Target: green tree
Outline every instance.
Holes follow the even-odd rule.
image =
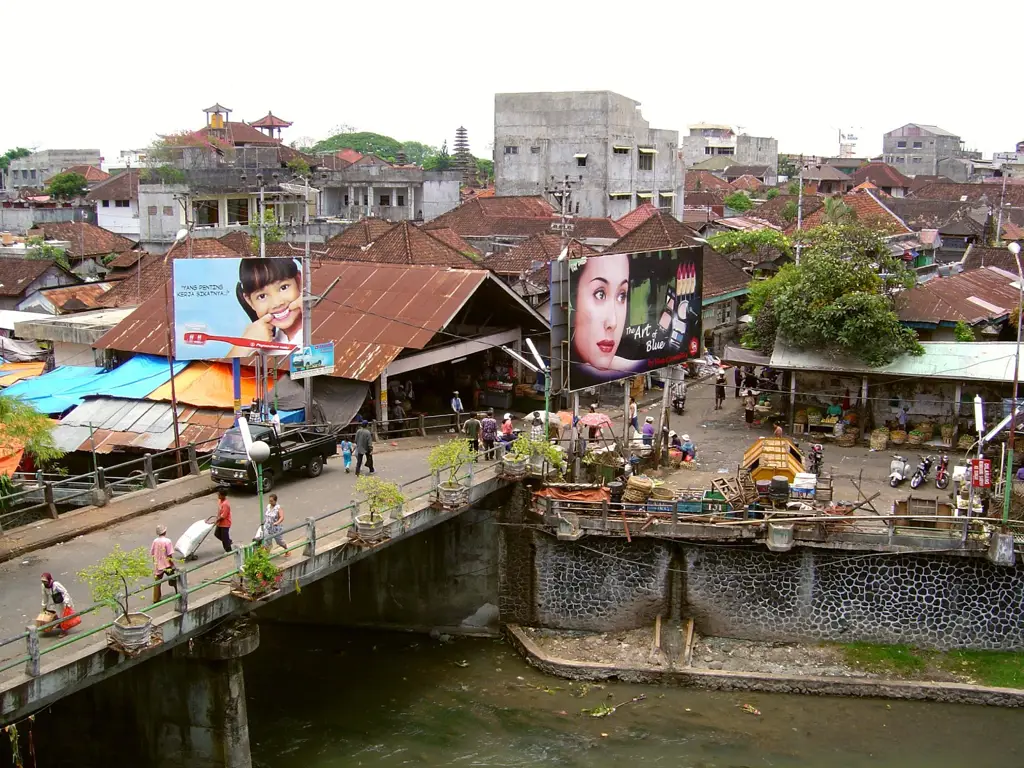
[[[975,335],[970,325],[961,320],[957,322],[954,328],[954,337],[957,342],[974,342],[976,339]]]
[[[723,201],[725,206],[741,213],[753,208],[753,203],[745,192],[737,191],[726,196]]]
[[[300,156],[293,158],[286,163],[287,168],[291,170],[294,174],[299,176],[308,177],[310,173],[310,167],[304,158]]]
[[[426,170],[434,170],[439,171],[450,170],[452,166],[452,160],[447,148],[447,142],[444,141],[436,156],[427,159],[429,160],[422,166]]]
[[[274,243],[281,242],[284,237],[284,229],[280,226],[273,209],[267,208],[263,212],[264,238],[265,243]],[[259,223],[259,217],[258,214],[250,225],[250,230],[251,234],[250,243],[253,253],[259,255],[259,244],[260,240],[259,235],[260,228]]]
[[[796,220],[798,215],[798,205],[796,201],[790,200],[782,207],[780,214],[784,219],[791,222]]]
[[[787,189],[787,193],[790,195],[798,195],[800,191],[800,185],[798,180],[793,180],[788,184]]]
[[[895,297],[914,284],[914,275],[889,250],[884,240],[876,233],[862,226],[826,224],[802,234],[803,250],[800,265],[785,265],[775,277],[751,286],[747,307],[755,320],[743,341],[769,353],[777,335],[798,348],[851,355],[872,366],[884,365],[902,353],[921,354],[922,350],[913,331],[902,324],[895,310]]]
[[[766,200],[771,200],[775,198],[780,194],[778,188],[770,188],[765,195]]]
[[[340,133],[318,142],[311,149],[312,153],[321,154],[332,153],[345,149],[352,149],[363,154],[373,154],[392,162],[402,148],[402,143],[391,137],[370,132],[356,132],[354,133]]]
[[[83,196],[89,190],[85,177],[80,174],[72,172],[64,172],[58,174],[51,179],[46,189],[47,194],[57,199],[67,200]]]
[[[494,178],[494,165],[493,160],[485,158],[475,158],[477,168],[478,176],[486,182],[491,182]]]
[[[792,158],[785,156],[780,156],[778,159],[777,171],[779,176],[784,176],[788,178],[796,177],[800,171]]]
[[[38,463],[43,464],[56,460],[63,456],[64,452],[57,448],[53,440],[52,431],[53,424],[47,416],[38,412],[30,405],[16,398],[0,394],[0,440],[3,444],[15,447],[19,446]]]
[[[792,258],[792,244],[786,236],[774,229],[765,228],[758,230],[739,231],[718,233],[708,238],[708,243],[715,251],[727,256],[737,255],[755,263],[777,259],[780,255]]]
[[[32,259],[50,260],[53,261],[70,272],[71,268],[65,249],[52,245],[46,243],[44,238],[40,236],[35,236],[27,239],[26,243],[27,249],[25,258]]]
[[[94,601],[108,605],[113,611],[127,622],[129,618],[130,606],[129,601],[132,588],[140,581],[152,575],[152,563],[147,550],[141,547],[130,551],[123,551],[118,543],[113,551],[96,564],[79,572],[79,579],[88,584]]]
[[[437,154],[438,148],[415,141],[407,141],[402,143],[401,150],[406,155],[407,163],[423,166],[427,159]]]
[[[857,217],[857,212],[840,198],[836,197],[827,197],[824,202],[823,222],[839,225],[846,224],[850,224],[856,221]]]
[[[18,159],[29,156],[32,153],[28,149],[21,147],[16,147],[16,148],[8,150],[0,156],[0,171],[7,171],[12,160]]]

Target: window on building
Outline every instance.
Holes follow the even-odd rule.
[[[906,148],[907,144],[906,140],[902,140],[897,142],[897,147],[900,148]]]
[[[577,201],[575,204],[575,213],[578,214],[580,213],[580,203]]]
[[[22,178],[27,180],[28,178],[28,170],[22,170],[21,172]]]
[[[613,154],[618,155],[628,155],[630,152],[630,148],[623,146],[613,146]]]
[[[126,208],[130,207],[130,200],[115,200],[115,207],[122,208]]]
[[[587,163],[587,156],[584,154],[580,155],[576,155],[575,159],[577,163],[577,167],[586,167]]]
[[[919,141],[915,141],[911,144],[913,148],[923,148],[923,143]]]
[[[513,155],[518,154],[519,147],[515,145],[504,145],[504,155]]]
[[[638,157],[638,169],[642,171],[652,171],[654,166],[654,155],[651,153],[641,153]]]
[[[379,205],[383,207],[387,207],[391,205],[391,198],[390,194],[383,194],[379,196]]]
[[[705,155],[712,155],[714,151],[713,147],[708,146],[703,149],[705,150],[704,151]]]
[[[35,169],[31,169],[33,170],[30,170],[30,178],[34,180],[34,178],[35,180],[37,175]]]
[[[152,206],[148,206],[148,216],[156,216],[158,212],[158,206],[154,205],[150,205]]]
[[[349,206],[349,196],[348,194],[344,194],[343,199],[343,205],[345,206]]]
[[[229,198],[227,201],[227,224],[246,225],[249,223],[249,202],[248,198]]]
[[[396,205],[400,207],[405,205],[405,195],[400,194],[395,196],[397,197]]]
[[[916,157],[912,157],[912,163],[916,164],[920,164],[922,162],[922,158],[918,156],[914,156]]]
[[[538,146],[531,146],[530,149],[531,154],[539,154],[540,152],[540,147]]]
[[[173,206],[163,206],[163,216],[170,217],[174,216],[174,211]]]
[[[718,147],[717,150],[717,154],[721,156],[731,156],[735,154],[735,149],[732,147]]]
[[[103,200],[102,203],[102,207],[107,208],[109,207],[110,201],[108,200]]]
[[[900,156],[896,156],[895,155],[894,160],[896,163],[901,164],[904,162],[904,157]]]

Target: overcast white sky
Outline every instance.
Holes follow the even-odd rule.
[[[653,0],[640,4],[597,2],[454,3],[446,1],[370,3],[254,0],[240,4],[119,0],[29,2],[0,0],[6,67],[6,119],[0,122],[0,150],[17,145],[42,148],[99,147],[109,161],[121,149],[145,147],[159,134],[204,125],[201,110],[217,101],[233,109],[232,119],[256,120],[269,110],[294,123],[284,138],[325,137],[338,124],[438,145],[464,123],[475,155],[488,157],[493,139],[493,95],[505,91],[612,90],[636,99],[653,127],[680,130],[697,120],[740,125],[746,133],[777,137],[782,152],[836,154],[840,127],[859,135],[858,155],[878,154],[883,132],[910,122],[932,123],[959,134],[969,147],[991,154],[1024,139],[1024,102],[1019,95],[1022,52],[1013,35],[999,41],[1000,24],[1017,25],[1014,3],[1004,0],[909,5],[871,0],[844,3],[807,1],[706,3]]]

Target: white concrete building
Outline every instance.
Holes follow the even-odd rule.
[[[699,123],[688,126],[689,134],[682,139],[682,151],[685,163],[688,168],[714,157],[726,157],[736,166],[756,166],[767,165],[776,173],[778,168],[778,143],[776,139],[768,137],[757,137],[737,132],[732,126],[721,124]]]
[[[10,194],[14,194],[19,188],[31,188],[42,189],[51,177],[73,166],[93,166],[99,169],[103,159],[99,149],[52,149],[35,152],[26,157],[12,160],[6,175],[6,185]]]
[[[682,196],[683,175],[678,153],[678,131],[653,129],[642,115],[638,101],[609,91],[586,92],[496,93],[495,98],[494,164],[497,196],[543,195],[546,189],[567,178],[574,183],[572,213],[592,217],[619,217],[647,201],[678,215]]]
[[[119,173],[92,188],[86,196],[86,200],[95,204],[97,225],[138,242],[140,235],[139,183],[139,170],[132,169]]]

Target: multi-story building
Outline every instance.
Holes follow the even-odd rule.
[[[682,139],[682,152],[684,161],[687,167],[692,167],[712,157],[726,156],[736,165],[746,165],[755,166],[767,165],[777,172],[778,166],[778,143],[776,139],[768,137],[758,137],[736,132],[731,126],[721,124],[699,123],[688,126],[689,134]]]
[[[955,181],[967,181],[971,171],[971,159],[981,159],[978,153],[965,150],[963,141],[958,135],[934,125],[910,123],[883,134],[883,161],[892,165],[907,176],[941,174]]]
[[[678,215],[682,197],[683,171],[678,152],[678,131],[652,129],[639,110],[639,101],[608,91],[580,92],[496,93],[494,151],[495,187],[497,196],[537,196],[568,178],[573,184],[571,213],[589,217],[619,217],[647,201]]]
[[[103,160],[99,149],[52,149],[35,152],[26,157],[12,160],[6,175],[6,185],[11,195],[21,188],[42,189],[51,177],[73,166],[92,166],[99,168]]]

